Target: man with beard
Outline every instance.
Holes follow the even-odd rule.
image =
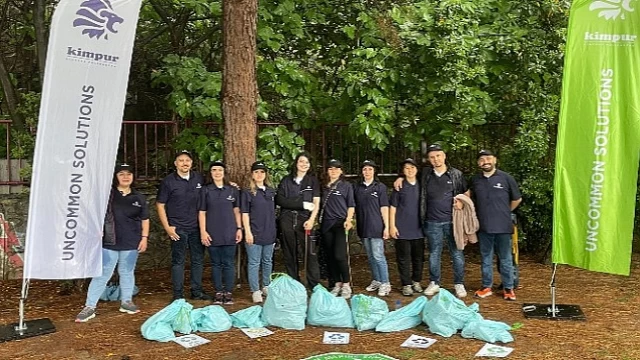
[[[482,288],[474,293],[476,297],[483,298],[492,295],[493,275],[493,265],[494,249],[498,256],[499,264],[499,270],[504,288],[503,299],[511,301],[517,300],[513,289],[514,287],[512,249],[512,240],[513,226],[510,213],[522,202],[521,194],[514,178],[509,174],[496,168],[496,158],[490,150],[481,150],[478,155],[478,165],[482,171],[471,179],[471,185],[467,195],[473,198],[475,205],[480,227],[478,234],[482,261]]]
[[[212,300],[211,296],[203,292],[202,283],[204,252],[204,246],[201,242],[198,224],[198,202],[204,182],[202,175],[192,170],[193,160],[191,153],[186,150],[182,150],[177,155],[174,162],[177,171],[170,174],[162,180],[157,197],[157,205],[158,215],[164,229],[171,240],[171,259],[172,265],[171,274],[173,289],[173,300],[183,298],[185,260],[187,248],[189,249],[191,269],[190,283],[191,298],[195,300]]]

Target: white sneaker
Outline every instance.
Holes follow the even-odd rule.
[[[338,286],[334,286],[334,288],[329,292],[334,296],[338,296],[340,293],[342,289],[342,287]]]
[[[382,283],[376,280],[373,280],[370,285],[366,287],[366,291],[368,291],[370,292],[378,290],[382,284]]]
[[[259,291],[255,291],[252,293],[252,297],[253,303],[263,303],[262,292],[258,290]]]
[[[424,291],[424,295],[431,296],[432,296],[439,292],[440,288],[440,286],[436,284],[432,281],[433,282],[430,282],[428,286]]]
[[[420,283],[418,282],[413,282],[412,286],[412,290],[416,293],[422,293],[423,291],[423,290]]]
[[[343,299],[348,299],[351,297],[352,293],[352,288],[347,284],[346,284],[342,286],[341,291],[341,297],[345,298]]]
[[[391,291],[391,287],[390,283],[381,283],[381,284],[378,290],[378,296],[387,296],[389,295]]]
[[[268,294],[268,286],[264,286],[261,291],[262,291],[262,295],[265,296],[269,295]]]
[[[454,287],[456,295],[459,298],[463,298],[467,296],[467,292],[463,284],[455,284]]]

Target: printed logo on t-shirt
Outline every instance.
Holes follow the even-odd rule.
[[[492,187],[499,189],[504,189],[503,185],[500,183],[498,183]]]
[[[373,191],[371,194],[371,196],[378,198],[379,197],[377,191]]]
[[[447,184],[452,184],[452,182],[453,181],[449,180],[448,179]]]
[[[196,188],[196,189],[200,189],[202,187],[200,183],[197,183]]]
[[[134,201],[136,202],[132,203],[132,206],[138,207],[142,207],[142,206],[138,201]]]
[[[341,196],[342,194],[339,190],[335,190],[334,189],[333,194],[337,196]]]
[[[233,196],[230,195],[225,199],[229,201],[234,201],[236,200]]]

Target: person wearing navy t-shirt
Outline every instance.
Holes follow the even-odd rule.
[[[145,196],[131,187],[134,178],[131,166],[127,164],[120,164],[116,166],[113,186],[111,190],[104,224],[102,258],[103,266],[101,275],[92,279],[89,286],[84,309],[77,316],[75,322],[85,322],[95,317],[96,306],[114,272],[116,265],[118,269],[121,303],[119,311],[131,314],[139,312],[138,308],[132,301],[135,280],[134,273],[138,254],[146,251],[149,232],[149,211]]]
[[[384,239],[389,238],[389,203],[387,191],[387,187],[378,180],[376,176],[377,165],[374,161],[365,160],[362,165],[362,178],[354,187],[354,195],[356,206],[356,218],[357,232],[365,247],[372,276],[372,283],[366,287],[367,291],[378,291],[378,296],[387,296],[391,290],[389,279],[388,267],[385,255]]]
[[[402,286],[402,294],[406,296],[413,296],[413,287],[421,282],[424,264],[424,236],[422,230],[419,211],[420,185],[417,179],[418,167],[414,159],[408,158],[401,163],[404,179],[401,187],[393,190],[390,201],[389,220],[389,234],[395,241],[397,264]]]
[[[503,286],[503,299],[512,301],[516,300],[514,289],[514,274],[512,252],[512,240],[513,226],[511,214],[523,200],[515,179],[509,174],[496,168],[497,159],[492,151],[483,150],[478,153],[478,166],[483,171],[472,178],[471,186],[467,194],[473,199],[480,227],[478,234],[480,249],[482,257],[482,288],[474,293],[476,297],[484,298],[492,295],[493,275],[493,264],[494,250],[497,254],[500,266],[499,270]]]
[[[245,231],[245,246],[248,258],[247,271],[250,289],[254,303],[261,303],[269,285],[273,264],[272,260],[276,236],[275,197],[276,192],[270,185],[267,172],[267,168],[263,162],[257,161],[251,165],[251,176],[249,189],[243,190],[241,197],[241,204],[242,220]],[[262,292],[260,289],[259,272],[262,266]]]
[[[198,173],[192,170],[193,160],[191,154],[186,150],[182,150],[177,155],[174,162],[177,170],[163,179],[160,185],[156,202],[159,219],[164,229],[171,240],[171,273],[173,292],[173,300],[183,298],[185,260],[187,249],[189,249],[190,259],[190,282],[192,299],[203,300],[211,300],[211,297],[202,290],[202,280],[204,256],[204,248],[200,240],[200,232],[198,228],[198,204],[201,189],[204,184],[204,178]]]
[[[278,220],[279,227],[281,234],[280,242],[282,250],[283,259],[287,274],[300,282],[299,270],[298,249],[300,243],[305,250],[306,270],[307,287],[311,290],[320,282],[320,271],[315,243],[307,234],[313,229],[319,209],[320,199],[320,184],[318,180],[311,172],[311,156],[305,152],[301,152],[294,160],[289,174],[283,178],[278,187],[276,198],[276,203],[280,208],[280,214]]]
[[[233,304],[232,292],[234,287],[235,273],[235,264],[236,244],[242,240],[242,226],[240,208],[239,190],[225,181],[225,164],[220,161],[213,161],[209,167],[212,183],[207,185],[201,192],[201,196],[199,208],[199,215],[200,235],[202,244],[207,247],[212,263],[212,278],[216,292],[214,304]]]
[[[339,160],[331,159],[328,164],[327,172],[328,180],[322,190],[322,213],[320,217],[320,225],[322,236],[322,245],[327,256],[327,263],[329,271],[329,287],[332,287],[331,293],[335,296],[339,295],[347,300],[351,297],[352,291],[350,284],[351,271],[349,267],[348,241],[347,234],[353,226],[352,222],[355,210],[355,202],[352,185],[345,180],[342,169],[342,164]]]

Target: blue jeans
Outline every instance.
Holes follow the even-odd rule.
[[[427,237],[430,254],[429,261],[430,280],[440,285],[441,277],[441,258],[445,240],[450,254],[453,263],[454,279],[454,284],[464,284],[464,267],[465,265],[464,254],[462,250],[458,250],[453,235],[453,228],[451,222],[432,222],[426,221],[424,227],[424,231]]]
[[[176,241],[171,240],[171,252],[172,262],[171,275],[173,287],[173,298],[183,298],[185,260],[187,248],[189,249],[190,257],[190,269],[191,273],[190,278],[191,294],[195,296],[203,294],[202,283],[204,256],[204,245],[201,243],[199,230],[189,232],[177,231],[180,239]]]
[[[255,244],[251,245],[245,243],[245,246],[248,258],[248,268],[247,270],[248,280],[251,292],[254,292],[260,290],[259,275],[260,265],[262,265],[262,282],[263,286],[268,286],[270,283],[270,277],[272,272],[273,262],[272,260],[275,244],[265,245],[259,245]]]
[[[479,241],[482,260],[481,270],[482,274],[482,288],[492,287],[493,283],[493,266],[494,250],[497,254],[499,259],[499,270],[501,277],[504,289],[514,289],[514,274],[512,252],[512,245],[511,234],[489,234],[482,232],[478,232]]]
[[[227,246],[209,246],[208,249],[212,264],[212,278],[216,292],[232,292],[234,286],[235,276],[235,263],[236,245],[229,245]]]
[[[363,238],[364,247],[367,253],[369,265],[371,270],[373,280],[383,283],[388,283],[389,281],[388,267],[385,255],[385,251],[384,240],[381,238]]]
[[[134,272],[136,263],[138,256],[138,250],[133,250],[119,251],[106,249],[102,248],[102,274],[98,277],[92,278],[88,290],[85,306],[96,307],[99,300],[113,274],[117,263],[119,278],[119,283],[121,294],[121,302],[128,302],[132,299],[135,280]]]

